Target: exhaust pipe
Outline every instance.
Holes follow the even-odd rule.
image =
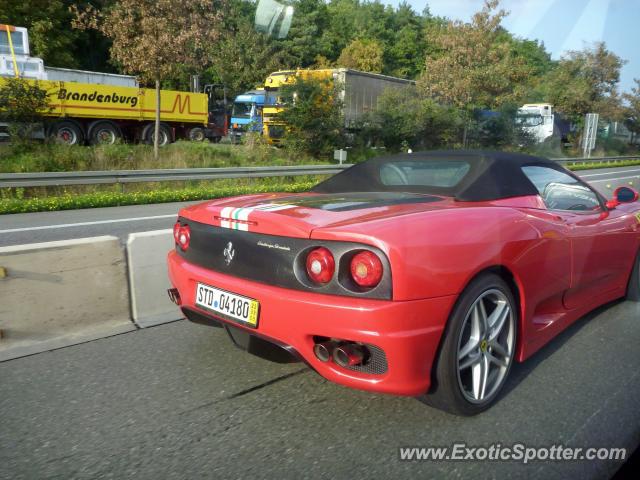
[[[179,292],[177,288],[172,288],[167,290],[167,293],[169,298],[175,305],[180,306],[181,304],[181,298]]]
[[[324,341],[326,342],[316,343],[313,348],[313,352],[318,359],[323,362],[328,362],[331,358],[334,350],[336,346],[336,342],[330,341]]]
[[[344,344],[336,348],[333,352],[333,359],[335,363],[342,367],[348,367],[362,364],[365,352],[362,346],[354,343],[347,344]]]

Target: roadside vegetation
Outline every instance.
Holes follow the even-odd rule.
[[[50,142],[26,145],[22,144],[0,144],[0,172],[11,173],[30,172],[151,169],[228,167],[282,165],[326,163],[311,156],[271,147],[259,141],[244,145],[216,144],[180,141],[161,149],[159,158],[155,161],[152,146],[141,144],[124,144],[89,146],[71,146]]]
[[[307,190],[317,183],[322,177],[306,177],[267,179],[242,179],[238,181],[225,180],[206,182],[168,182],[136,185],[130,188],[122,188],[122,186],[101,186],[78,188],[33,189],[29,192],[22,188],[6,189],[0,197],[0,214],[7,214],[118,206],[205,200],[239,195],[274,192],[299,192]],[[38,194],[32,190],[40,190]]]
[[[131,205],[206,200],[244,194],[276,192],[304,192],[326,177],[320,176],[303,176],[299,177],[286,177],[183,182],[185,181],[111,185],[17,188],[0,189],[0,214],[8,214]],[[567,166],[571,171],[640,165],[640,161],[616,161],[607,164],[586,162]]]
[[[280,69],[343,67],[413,79],[417,88],[385,91],[379,98],[377,109],[368,113],[355,127],[346,130],[336,86],[307,79],[283,90],[283,96],[291,99],[281,118],[288,126],[281,148],[274,148],[255,135],[246,136],[242,145],[179,142],[157,151],[147,145],[73,146],[20,140],[19,131],[13,144],[0,144],[0,173],[228,167],[332,163],[334,149],[347,149],[349,164],[377,155],[409,150],[466,148],[515,151],[550,157],[580,157],[584,113],[599,112],[603,126],[622,122],[635,137],[640,131],[640,79],[629,93],[619,92],[620,71],[625,61],[600,42],[553,60],[542,42],[515,37],[502,26],[506,14],[498,0],[490,0],[466,23],[432,15],[427,8],[417,13],[406,1],[393,8],[376,1],[326,0],[290,0],[296,13],[287,38],[275,38],[254,30],[255,2],[251,0],[215,0],[214,28],[204,31],[201,22],[183,38],[179,52],[165,47],[185,23],[185,12],[179,0],[163,0],[151,6],[130,0],[105,0],[88,9],[70,9],[70,1],[41,3],[35,0],[9,0],[4,22],[29,28],[34,56],[42,57],[47,65],[101,71],[139,74],[143,84],[187,90],[190,76],[198,73],[202,84],[225,84],[228,98],[262,84],[269,73]],[[318,179],[295,178],[179,183],[56,187],[52,188],[0,189],[0,213],[8,213],[212,198],[254,191],[302,190]],[[515,122],[518,105],[548,102],[574,126],[564,137],[539,144]],[[0,98],[0,111],[23,112],[15,122],[27,127],[33,123],[41,94],[14,81]],[[592,156],[638,155],[638,148],[615,137],[602,127]],[[138,12],[157,19],[162,29],[137,30]],[[579,164],[570,168],[577,169],[640,164],[630,161],[606,165]],[[210,11],[212,3],[198,0],[192,6]]]

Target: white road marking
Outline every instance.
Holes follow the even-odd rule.
[[[177,211],[175,214],[161,215],[157,216],[135,217],[129,218],[105,220],[89,222],[84,222],[64,224],[50,225],[20,228],[0,230],[0,233],[7,233],[22,232],[40,230],[45,230],[61,228],[68,228],[106,224],[120,223],[169,218],[177,218]]]
[[[621,177],[609,179],[595,180],[588,182],[591,183],[595,183],[610,182],[614,182],[617,180],[622,180],[634,178],[640,178],[640,175],[635,175],[633,176]]]
[[[640,172],[640,169],[634,169],[630,170],[625,170],[617,172],[600,173],[594,174],[580,175],[579,172],[575,172],[582,178],[587,178],[601,176],[610,175],[614,175],[618,173],[619,173]]]

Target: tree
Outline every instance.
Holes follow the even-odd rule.
[[[41,88],[37,81],[33,82],[20,78],[14,78],[10,77],[3,80],[0,87],[0,119],[10,124],[10,133],[12,137],[22,141],[30,139],[36,123],[42,119],[42,115],[50,110],[47,91]]]
[[[221,33],[219,41],[209,46],[206,54],[211,60],[211,65],[207,71],[207,75],[215,82],[224,84],[229,94],[233,95],[262,84],[269,73],[281,69],[285,66],[282,58],[283,54],[277,50],[270,38],[254,29],[249,15],[243,9],[245,2],[234,2],[229,8],[221,26]]]
[[[327,7],[324,0],[296,0],[293,4],[295,11],[290,29],[286,38],[272,41],[276,50],[281,53],[283,61],[289,69],[298,67],[305,68],[313,65],[317,56],[322,55],[332,58],[328,52],[329,48],[322,34],[327,25],[328,19]]]
[[[634,81],[636,86],[631,88],[631,93],[625,93],[623,96],[628,103],[628,104],[624,111],[624,115],[625,119],[624,124],[631,131],[632,135],[629,143],[633,143],[636,136],[640,134],[640,79],[635,78]]]
[[[607,49],[603,42],[598,42],[593,47],[577,51],[570,51],[560,60],[558,64],[548,75],[543,86],[545,100],[553,105],[576,123],[580,124],[585,114],[592,112],[600,113],[602,117],[612,119],[619,117],[621,112],[620,105],[620,99],[617,88],[620,77],[620,71],[625,61]]]
[[[392,151],[396,151],[406,146],[416,149],[432,148],[454,143],[462,125],[461,117],[459,111],[453,107],[440,105],[433,100],[419,95],[413,86],[394,89],[388,89],[383,92],[378,99],[378,106],[376,110],[363,124],[363,134],[367,140],[374,140],[381,141],[386,148]]]
[[[280,119],[286,126],[286,133],[284,139],[284,146],[297,152],[302,151],[314,156],[327,156],[338,146],[342,143],[343,126],[342,105],[339,100],[338,87],[332,80],[322,80],[297,77],[296,82],[281,89],[281,96],[289,106],[278,115]]]
[[[108,65],[108,42],[104,37],[93,32],[83,32],[70,28],[73,17],[69,7],[76,2],[69,0],[5,0],[2,7],[2,22],[28,29],[32,56],[41,57],[47,66],[53,66],[71,68],[96,69],[100,71],[110,71],[114,68]],[[113,0],[93,0],[93,4],[101,8]]]
[[[511,105],[505,104],[497,111],[478,110],[474,113],[467,141],[469,146],[476,148],[508,149],[532,147],[535,142],[535,137],[516,122],[516,118],[518,109],[517,105]]]
[[[160,88],[162,80],[170,77],[186,67],[195,71],[203,69],[209,59],[203,53],[219,39],[219,28],[225,0],[182,0],[118,0],[114,5],[103,10],[98,10],[90,6],[83,10],[75,9],[76,18],[74,25],[82,29],[96,29],[113,42],[110,51],[111,58],[127,73],[138,75],[145,81],[154,83],[156,91],[156,118],[154,140],[154,157],[158,159],[158,148],[160,132]]]
[[[487,0],[483,9],[473,16],[471,23],[464,23],[460,21],[450,21],[443,24],[433,23],[427,28],[427,42],[435,51],[426,58],[424,70],[418,81],[419,90],[426,96],[471,112],[479,108],[497,108],[505,104],[519,101],[523,96],[524,88],[532,70],[523,57],[515,54],[510,45],[502,36],[501,20],[507,15],[504,10],[496,10],[499,4],[499,0]]]
[[[383,49],[377,41],[366,39],[355,39],[348,46],[343,49],[340,56],[337,61],[338,66],[348,68],[375,73],[381,73],[384,67],[383,58]]]
[[[427,45],[424,30],[427,25],[437,21],[426,10],[423,16],[418,15],[409,4],[403,1],[399,4],[395,13],[390,19],[390,26],[393,33],[393,37],[390,44],[386,46],[384,59],[385,67],[384,73],[405,78],[415,78],[424,68],[424,62],[427,52]]]

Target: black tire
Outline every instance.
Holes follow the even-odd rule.
[[[159,146],[163,147],[173,142],[171,129],[168,125],[164,123],[160,123],[159,134],[160,132],[160,137]],[[155,127],[155,123],[148,123],[144,128],[142,132],[142,141],[147,144],[153,145],[154,141]]]
[[[460,296],[451,314],[441,342],[439,354],[434,365],[431,391],[417,399],[429,405],[457,415],[470,416],[478,414],[492,406],[497,400],[508,377],[514,359],[519,315],[516,301],[510,288],[502,278],[492,273],[487,273],[479,276],[470,283]],[[459,356],[463,334],[470,333],[470,325],[467,321],[477,303],[495,293],[506,302],[510,309],[509,317],[505,319],[510,329],[507,344],[510,344],[510,355],[505,358],[506,367],[492,366],[500,372],[494,377],[495,383],[486,398],[469,400],[470,391],[463,389],[463,374],[470,380],[473,376],[473,367],[469,370],[463,370]],[[497,350],[492,351],[491,343],[478,339],[478,348],[473,350],[473,354],[479,358],[478,365],[487,357],[498,357]],[[485,389],[490,377],[490,373],[485,380]],[[492,364],[488,362],[487,371]],[[491,318],[490,312],[485,316]],[[487,334],[492,330],[487,328]]]
[[[626,298],[627,300],[636,302],[640,302],[640,252],[636,257],[635,264],[630,277],[628,284]]]
[[[111,145],[116,143],[122,139],[122,133],[118,126],[109,121],[99,121],[92,124],[89,128],[89,142],[93,145]]]
[[[204,128],[200,127],[195,127],[188,130],[188,137],[190,141],[198,142],[202,142],[207,139],[206,138]]]
[[[72,121],[59,121],[52,125],[49,130],[49,136],[54,138],[56,142],[69,145],[82,145],[85,141],[83,129],[76,123]]]

